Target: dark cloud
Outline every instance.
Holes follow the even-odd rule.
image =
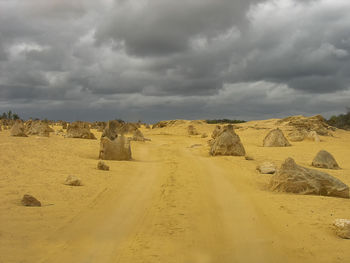
[[[282,0],[278,1],[268,0],[235,1],[229,0],[188,0],[179,2],[167,0],[126,0],[80,1],[56,0],[10,1],[0,0],[0,111],[11,109],[19,111],[24,117],[45,117],[59,119],[105,119],[116,118],[153,120],[179,118],[240,118],[244,119],[280,117],[292,114],[331,114],[343,111],[350,98],[350,53],[349,20],[350,4],[346,1],[317,0],[303,1]]]

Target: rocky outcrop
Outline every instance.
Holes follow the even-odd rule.
[[[317,154],[312,162],[312,166],[320,168],[333,169],[340,169],[340,168],[334,157],[328,152],[324,150],[322,150]]]
[[[274,191],[288,192],[293,193],[318,195],[340,197],[345,198],[349,198],[349,187],[338,179],[326,173],[316,170],[310,169],[297,165],[292,158],[287,158],[281,167],[277,172],[271,179],[270,184],[270,189]]]
[[[25,194],[22,199],[21,202],[24,206],[34,206],[39,207],[41,206],[41,202],[34,197],[34,196],[27,194]]]
[[[235,132],[232,125],[227,125],[224,129],[222,133],[216,138],[212,144],[210,151],[210,155],[215,156],[219,155],[240,156],[244,156],[245,154],[245,150],[242,143],[241,142],[240,138]]]
[[[336,234],[340,237],[344,239],[350,239],[350,220],[346,219],[336,219],[333,224],[334,225]]]
[[[22,121],[18,120],[17,120],[12,127],[10,133],[11,136],[20,137],[28,137],[26,133],[25,132],[25,127]]]
[[[123,136],[119,136],[114,140],[110,140],[110,139],[106,137],[102,137],[101,139],[100,146],[99,158],[103,160],[131,160],[131,149],[129,140],[128,140],[122,135]]]
[[[263,144],[264,147],[284,147],[291,146],[291,145],[281,130],[277,128],[277,129],[272,130],[268,133],[264,139]]]
[[[89,125],[90,124],[78,121],[72,123],[68,126],[67,131],[66,138],[73,138],[92,139],[96,139],[96,138],[92,132],[90,130]]]

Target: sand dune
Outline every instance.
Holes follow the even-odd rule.
[[[236,130],[247,152],[254,160],[247,161],[244,157],[223,156],[209,157],[208,138],[187,135],[187,128],[190,123],[200,134],[207,133],[209,137],[215,126],[199,121],[177,121],[168,127],[153,129],[141,129],[150,142],[131,142],[133,161],[105,161],[111,171],[101,171],[96,168],[98,160],[99,140],[90,140],[67,138],[53,134],[49,137],[10,137],[8,129],[0,133],[0,262],[168,262],[210,263],[246,262],[346,262],[350,260],[349,242],[336,236],[331,225],[336,218],[350,218],[349,199],[268,192],[267,185],[272,175],[260,174],[256,169],[257,164],[270,160],[278,166],[288,157],[292,157],[298,164],[311,168],[312,159],[322,149],[332,152],[342,170],[327,170],[328,173],[350,185],[350,133],[340,130],[333,132],[333,136],[321,136],[321,142],[304,141],[292,143],[291,147],[276,148],[262,147],[263,140],[268,131],[276,127],[277,119],[239,124]],[[25,207],[20,204],[21,197],[28,192],[41,200],[42,207]],[[66,186],[64,181],[68,175],[75,175],[82,180],[83,186]],[[101,135],[97,130],[92,130],[98,139]],[[287,127],[281,126],[281,130],[288,131]]]

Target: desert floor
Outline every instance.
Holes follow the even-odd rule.
[[[339,239],[334,233],[332,225],[335,218],[350,218],[350,200],[330,197],[296,195],[270,192],[267,187],[271,176],[259,174],[256,170],[256,165],[264,161],[272,161],[279,165],[288,157],[294,158],[298,164],[309,167],[313,158],[319,150],[324,149],[332,153],[342,168],[341,170],[324,170],[350,186],[350,132],[337,130],[332,137],[322,137],[319,143],[308,141],[292,143],[292,147],[278,148],[265,148],[261,146],[264,137],[276,120],[242,123],[237,131],[249,155],[255,159],[250,162],[243,157],[209,157],[207,138],[186,135],[187,122],[181,122],[173,127],[149,130],[140,129],[151,142],[132,142],[133,161],[106,161],[111,171],[97,171],[99,140],[70,139],[53,134],[48,138],[32,136],[27,138],[9,137],[9,131],[0,131],[0,262],[61,262],[120,262],[203,263],[250,262],[319,262],[350,262],[350,240]],[[19,203],[25,193],[32,194],[42,202],[43,207],[24,207]],[[77,187],[63,185],[64,180],[69,175],[74,175],[82,179],[84,185]],[[198,131],[208,133],[209,137],[215,126],[193,122]],[[94,131],[98,139],[101,134]]]

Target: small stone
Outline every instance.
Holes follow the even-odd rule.
[[[254,158],[250,156],[245,156],[245,160],[254,160]]]
[[[350,239],[350,220],[346,219],[336,219],[334,222],[335,230],[337,235],[342,238],[345,239]]]
[[[66,179],[65,183],[64,183],[65,185],[76,186],[81,186],[82,184],[81,180],[75,176],[71,175],[69,175]]]
[[[41,206],[41,202],[31,195],[27,194],[25,194],[22,199],[21,202],[24,206],[35,206],[39,207]]]
[[[105,162],[99,161],[97,165],[98,170],[102,170],[109,171],[109,166],[104,163]]]
[[[209,136],[205,133],[204,132],[201,136],[201,138],[207,138]]]
[[[270,162],[265,162],[263,163],[259,165],[258,164],[257,170],[262,174],[274,174],[276,172],[276,168],[274,164]]]

